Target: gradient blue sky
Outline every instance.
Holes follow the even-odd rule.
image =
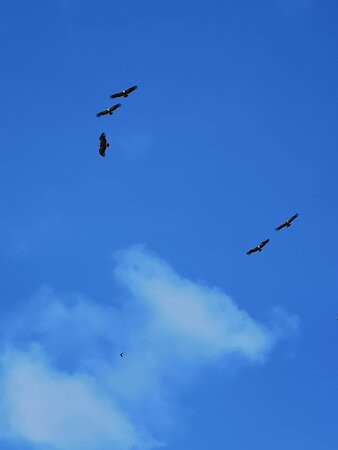
[[[2,3],[0,18],[1,54],[0,87],[1,91],[0,220],[1,314],[0,447],[4,450],[76,450],[90,445],[91,450],[153,448],[160,442],[169,450],[337,450],[338,241],[337,236],[338,4],[333,0],[255,0],[195,1],[23,0]],[[110,93],[136,83],[139,88],[112,117],[97,119],[95,113],[111,104]],[[104,130],[111,145],[104,160],[98,156],[98,135]],[[293,227],[277,234],[273,228],[297,211],[300,215]],[[246,250],[268,237],[272,240],[262,253],[246,257]],[[84,419],[75,405],[85,397],[89,415]],[[38,423],[41,417],[49,419],[48,426]],[[122,361],[118,356],[122,349],[127,355]],[[40,416],[33,408],[41,403]],[[77,441],[88,427],[88,435]]]

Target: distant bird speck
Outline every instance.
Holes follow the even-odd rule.
[[[122,351],[120,354],[120,357],[124,357],[124,353]]]

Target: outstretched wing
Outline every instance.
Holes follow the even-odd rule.
[[[96,114],[97,117],[100,117],[105,115],[108,114],[107,110],[103,110],[105,111],[102,111]]]
[[[123,96],[124,95],[123,91],[122,91],[115,93],[110,96],[110,98],[118,98]]]
[[[294,215],[287,221],[290,223],[294,221],[298,216],[298,213]]]
[[[245,254],[249,255],[257,251],[258,251],[258,247],[256,247],[251,249]]]
[[[265,240],[259,244],[259,247],[262,248],[268,243],[270,239],[266,239],[268,240]]]
[[[120,107],[121,107],[121,104],[119,103],[114,105],[110,108],[109,107],[109,111],[112,112],[113,112]]]
[[[99,138],[100,142],[101,147],[103,145],[105,145],[107,144],[106,136],[104,132],[102,133],[101,134]]]
[[[105,133],[101,133],[100,137],[99,138],[100,141],[99,154],[104,157],[106,149],[109,145],[107,142]]]
[[[125,94],[129,95],[130,93],[137,89],[137,85],[135,85],[125,90]]]
[[[284,223],[278,226],[275,230],[279,231],[280,230],[287,226],[287,222],[284,222]]]

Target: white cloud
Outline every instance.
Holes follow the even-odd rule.
[[[116,278],[121,281],[131,290],[135,298],[141,300],[151,315],[147,329],[158,338],[165,339],[169,338],[177,344],[176,349],[172,344],[174,354],[180,354],[185,358],[196,357],[208,358],[228,353],[237,352],[253,360],[262,360],[274,341],[273,334],[265,327],[257,323],[244,311],[239,309],[232,300],[218,289],[204,286],[179,277],[166,263],[151,255],[138,246],[118,254],[119,263],[115,271]]]
[[[98,387],[97,381],[84,374],[71,375],[51,369],[41,357],[39,358],[31,352],[24,353],[16,352],[10,352],[5,355],[3,362],[4,370],[2,387],[3,393],[3,402],[7,409],[8,430],[34,444],[51,446],[58,449],[81,449],[106,448],[110,447],[122,449],[132,448],[138,440],[135,430],[128,420],[114,404],[111,399],[108,400]]]
[[[219,289],[213,288],[179,277],[170,266],[138,245],[116,255],[115,277],[131,294],[128,301],[120,302],[116,299],[109,304],[95,304],[79,294],[61,295],[46,287],[27,304],[27,309],[17,312],[15,317],[6,317],[6,326],[2,327],[7,348],[2,357],[2,381],[0,388],[2,427],[0,434],[8,437],[5,430],[11,430],[10,438],[19,437],[43,449],[70,450],[84,449],[99,450],[127,450],[158,447],[162,445],[144,431],[169,419],[175,390],[184,388],[184,373],[191,373],[200,366],[223,359],[228,355],[237,354],[252,362],[263,362],[277,340],[297,329],[298,321],[279,309],[275,310],[273,322],[264,326],[252,318]],[[127,355],[123,358],[119,357],[120,350]]]

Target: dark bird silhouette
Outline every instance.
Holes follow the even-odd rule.
[[[105,133],[102,133],[99,138],[100,142],[99,153],[102,157],[105,157],[105,152],[108,147],[109,147],[109,143],[107,141]]]
[[[263,248],[269,241],[269,239],[262,241],[258,246],[257,246],[249,250],[246,254],[249,255],[256,252],[261,252]]]
[[[286,227],[290,227],[292,222],[298,217],[298,214],[293,215],[290,219],[289,219],[282,224],[278,226],[275,230],[278,231]]]
[[[120,354],[120,357],[123,357],[124,355],[124,353],[122,351]]]
[[[118,103],[107,109],[96,114],[97,117],[100,117],[106,115],[112,115],[114,111],[120,107],[122,106],[120,105],[122,104]]]
[[[137,85],[135,85],[125,90],[115,93],[110,96],[110,98],[117,98],[122,97],[127,98],[130,93],[137,89]]]

